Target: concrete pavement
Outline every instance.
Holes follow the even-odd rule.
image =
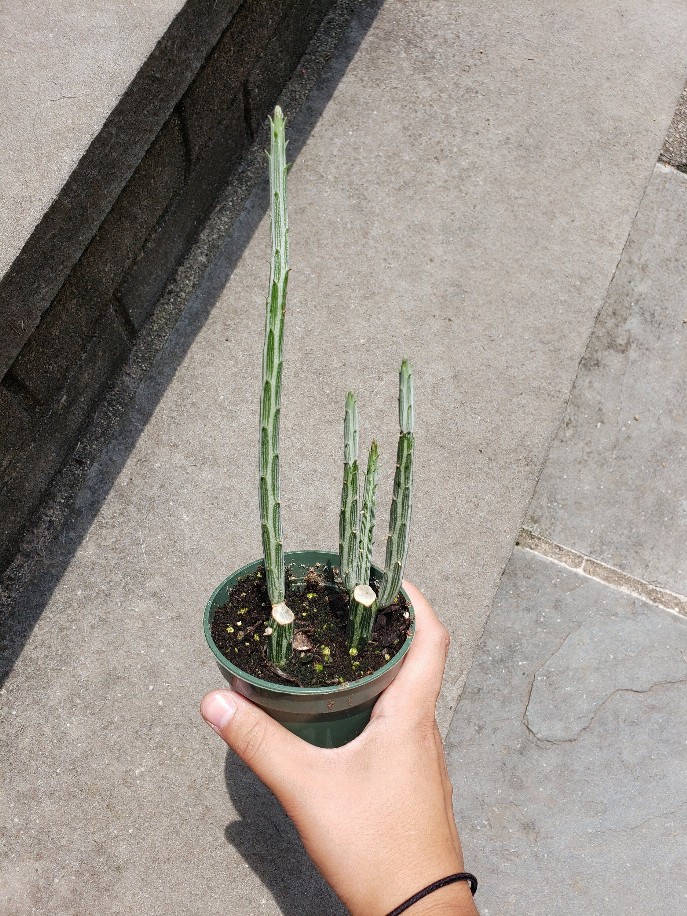
[[[584,351],[648,183],[686,74],[687,10],[679,3],[579,2],[567,17],[540,2],[410,5],[387,0],[349,64],[345,46],[325,79],[291,123],[292,150],[301,149],[290,176],[292,260],[283,417],[284,524],[288,547],[336,544],[343,398],[349,386],[360,393],[361,441],[377,436],[384,464],[379,489],[389,499],[396,427],[396,371],[402,355],[411,356],[416,372],[418,461],[414,537],[407,574],[425,589],[455,637],[438,715],[445,731]],[[10,657],[24,646],[2,692],[12,759],[3,765],[10,816],[3,879],[7,913],[314,914],[342,912],[303,855],[284,816],[250,775],[234,764],[196,716],[197,699],[220,679],[202,640],[201,610],[214,583],[259,553],[255,475],[255,416],[268,251],[264,183],[251,199],[190,301],[118,435],[91,470],[68,525],[39,555],[33,581],[18,595],[8,646]],[[349,39],[354,46],[364,23],[353,23]],[[274,865],[293,859],[292,875]],[[460,818],[469,845],[471,823]]]

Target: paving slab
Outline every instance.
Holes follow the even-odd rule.
[[[467,867],[480,878],[479,901],[481,916],[551,916],[618,916],[673,916],[687,909],[687,884],[684,867],[684,838],[687,833],[687,776],[684,765],[687,736],[687,621],[517,547],[503,577],[479,651],[448,734],[447,749]]]
[[[547,3],[423,4],[387,0],[351,63],[345,48],[330,73],[338,88],[323,86],[292,124],[292,151],[304,145],[290,175],[292,263],[283,413],[284,522],[288,548],[336,545],[343,403],[350,386],[360,392],[361,442],[377,436],[384,462],[380,487],[388,506],[396,433],[396,371],[402,355],[410,355],[416,370],[418,461],[414,532],[408,574],[426,590],[455,636],[438,717],[445,729],[587,340],[662,143],[682,83],[687,52],[687,8],[677,3],[580,2],[570,17],[553,16]],[[259,554],[255,423],[268,249],[264,186],[252,198],[144,384],[120,434],[93,469],[59,540],[40,549],[35,578],[18,598],[7,645],[10,660],[25,646],[3,689],[11,760],[3,766],[10,814],[3,878],[14,894],[8,912],[23,913],[291,913],[303,916],[341,911],[300,853],[283,815],[267,806],[264,791],[232,765],[215,736],[197,720],[197,700],[220,679],[202,639],[200,620],[207,594],[228,572]],[[297,877],[276,870],[268,851],[277,833],[281,860],[295,857]],[[367,24],[352,25],[352,47]]]
[[[481,913],[546,914],[672,914],[686,910],[687,891],[682,863],[687,822],[687,785],[682,764],[687,736],[684,717],[687,686],[687,621],[651,601],[685,611],[684,559],[685,395],[687,299],[683,258],[687,212],[687,181],[682,173],[658,164],[653,173],[583,359],[565,415],[541,476],[519,540],[533,551],[515,550],[503,577],[485,633],[449,733],[449,765],[457,791],[458,818],[463,827],[468,866],[481,873]]]
[[[672,544],[687,544],[687,501],[684,494],[687,475],[687,299],[687,175],[659,163],[653,173],[579,371],[566,413],[540,479],[524,525],[540,536],[658,586],[687,596],[687,555]]]

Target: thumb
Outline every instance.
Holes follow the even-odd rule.
[[[286,800],[300,774],[315,764],[317,750],[286,729],[261,709],[236,692],[228,690],[217,690],[206,695],[201,702],[200,711],[203,718],[220,736],[226,743],[253,771],[281,801]]]
[[[441,687],[449,643],[449,634],[423,594],[408,581],[404,581],[403,586],[412,602],[415,613],[416,630],[414,638],[397,676],[381,696],[373,710],[373,716],[392,712],[396,714],[402,713],[409,721],[414,722],[420,719],[434,725],[435,707]]]

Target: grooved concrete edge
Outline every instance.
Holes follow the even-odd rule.
[[[672,166],[680,171],[687,172],[687,83],[681,95],[661,152],[659,161]]]
[[[241,0],[189,0],[178,13],[121,98],[58,195],[35,228],[0,282],[0,317],[4,330],[0,346],[0,376],[5,373],[104,218],[141,159],[239,6]]]
[[[667,589],[656,586],[616,568],[549,540],[523,527],[518,535],[515,545],[559,563],[567,568],[580,572],[587,576],[612,587],[640,598],[659,607],[687,617],[687,597],[674,593]]]

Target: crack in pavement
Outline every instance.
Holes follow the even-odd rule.
[[[528,731],[536,738],[540,740],[547,740],[545,739],[539,739],[539,737],[529,724],[527,715],[533,691],[537,678],[540,673],[563,647],[569,638],[579,631],[581,624],[567,633],[557,647],[537,669],[532,676],[528,691],[525,707],[522,718],[522,723]]]
[[[530,734],[539,741],[550,744],[574,743],[579,737],[591,727],[598,715],[604,707],[614,696],[624,693],[638,694],[638,695],[650,693],[661,688],[683,684],[687,685],[687,678],[683,678],[658,682],[645,689],[627,688],[616,688],[597,706],[588,722],[580,728],[578,732],[571,738],[560,738],[556,739],[543,737],[529,724],[528,715],[528,710],[537,676],[544,666],[544,664],[533,676],[526,707],[523,716],[522,723]],[[557,653],[553,653],[552,658]]]
[[[591,833],[587,832],[574,834],[575,837],[579,836],[583,836],[587,838],[601,834],[608,833],[619,833],[635,831],[642,828],[651,822],[674,816],[687,808],[687,802],[681,804],[673,810],[652,815],[635,824],[629,825],[622,825],[595,830]]]

